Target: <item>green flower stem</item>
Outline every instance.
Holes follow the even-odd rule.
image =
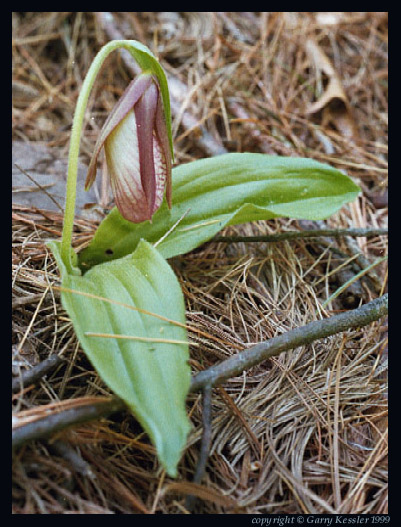
[[[70,142],[67,177],[65,207],[61,247],[61,255],[69,273],[77,274],[76,270],[74,270],[71,261],[71,249],[72,235],[75,211],[78,162],[81,135],[85,113],[90,93],[97,75],[104,61],[111,51],[119,47],[120,42],[112,41],[105,45],[96,56],[89,69],[81,89],[76,106],[72,127]]]
[[[78,98],[73,121],[71,133],[68,164],[64,218],[61,246],[61,255],[69,274],[81,274],[71,261],[71,256],[75,254],[71,247],[75,208],[78,162],[79,150],[84,118],[89,96],[97,75],[104,61],[111,52],[119,48],[127,49],[143,70],[151,71],[157,77],[160,84],[171,148],[172,148],[171,117],[167,81],[163,70],[157,60],[146,46],[134,40],[113,40],[108,43],[98,52],[91,65],[84,81]]]

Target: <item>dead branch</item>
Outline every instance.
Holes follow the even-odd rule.
[[[350,329],[367,325],[377,320],[388,313],[388,295],[386,294],[381,297],[370,302],[354,310],[339,314],[326,319],[315,321],[258,344],[233,356],[219,364],[199,373],[193,378],[190,389],[191,393],[197,391],[208,384],[215,386],[229,378],[235,376],[269,358],[278,355],[283,352],[308,344],[318,339],[325,338]]]
[[[217,236],[212,240],[214,241],[230,243],[239,242],[278,242],[300,238],[312,238],[326,236],[331,236],[335,238],[348,236],[353,237],[371,237],[383,235],[388,235],[388,229],[372,229],[368,228],[364,229],[350,228],[352,229],[322,229],[310,231],[288,231],[271,235],[249,236]]]

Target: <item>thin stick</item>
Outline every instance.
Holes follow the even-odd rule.
[[[63,359],[57,355],[52,355],[54,356],[49,357],[21,375],[16,377],[12,380],[12,393],[19,392],[22,388],[38,382],[41,379],[57,367],[63,362]]]
[[[299,238],[312,238],[325,236],[340,237],[350,236],[353,237],[371,237],[383,235],[388,235],[388,229],[374,229],[353,228],[349,229],[324,229],[308,231],[289,231],[270,235],[252,236],[215,236],[212,241],[231,243],[236,242],[277,242]]]
[[[204,474],[210,449],[212,432],[211,422],[212,420],[212,385],[206,385],[203,389],[203,395],[202,399],[203,405],[203,411],[202,420],[203,428],[199,458],[193,479],[193,483],[200,483]],[[188,495],[185,504],[185,508],[190,512],[191,512],[196,501],[196,496],[192,495]]]
[[[308,344],[318,339],[327,337],[350,329],[367,325],[377,320],[388,313],[388,293],[356,309],[339,314],[323,320],[315,321],[258,344],[233,356],[219,364],[197,374],[192,380],[190,388],[191,393],[197,391],[208,384],[215,386],[229,378],[235,376],[267,359],[294,348]]]
[[[20,426],[12,430],[12,443],[13,447],[19,447],[28,441],[46,437],[69,426],[86,422],[103,417],[124,409],[125,405],[122,400],[113,397],[105,401],[103,400],[96,403],[92,403],[80,406],[52,414]]]

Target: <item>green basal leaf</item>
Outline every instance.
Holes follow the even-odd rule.
[[[292,158],[250,153],[233,153],[200,160],[173,168],[173,205],[170,212],[165,201],[153,217],[152,222],[133,224],[123,219],[115,207],[99,227],[90,245],[78,255],[79,266],[84,271],[99,263],[121,257],[131,253],[142,238],[156,245],[159,252],[167,258],[188,252],[210,239],[225,226],[258,220],[265,220],[281,217],[316,220],[327,218],[338,210],[346,203],[355,199],[360,189],[351,179],[338,170],[313,160],[304,158]],[[176,228],[167,234],[177,222]]]
[[[101,377],[114,393],[124,400],[150,437],[157,450],[160,461],[170,476],[176,477],[177,467],[191,425],[184,406],[190,383],[189,355],[185,325],[185,310],[182,291],[173,271],[158,251],[145,241],[140,240],[134,253],[122,259],[96,266],[83,276],[75,276],[67,273],[60,254],[60,242],[52,242],[48,244],[55,256],[62,275],[62,303],[71,319],[82,348]],[[90,336],[88,332],[94,334],[133,336],[151,340],[146,341]],[[128,306],[144,310],[179,323],[181,326],[133,309]],[[166,342],[157,342],[152,339],[162,339]]]

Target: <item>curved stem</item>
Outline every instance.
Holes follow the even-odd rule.
[[[85,112],[90,93],[97,75],[105,59],[109,53],[121,45],[121,41],[112,41],[104,46],[95,57],[86,76],[79,95],[74,115],[70,140],[65,204],[61,248],[61,255],[69,273],[75,274],[71,261],[71,246],[75,209],[78,162],[80,142]]]
[[[90,93],[97,75],[104,61],[111,52],[118,48],[126,48],[136,60],[142,69],[148,66],[145,56],[151,56],[150,52],[145,46],[138,42],[130,40],[113,40],[108,43],[98,52],[91,65],[83,83],[77,102],[73,120],[70,141],[67,178],[66,193],[63,228],[61,246],[61,253],[62,259],[69,273],[76,274],[80,272],[75,268],[71,262],[71,246],[75,209],[77,177],[79,150],[85,112]],[[168,90],[163,71],[154,57],[151,57],[153,69],[163,85],[163,93],[167,110],[169,110],[168,99]],[[168,118],[169,115],[168,111],[166,117]]]

